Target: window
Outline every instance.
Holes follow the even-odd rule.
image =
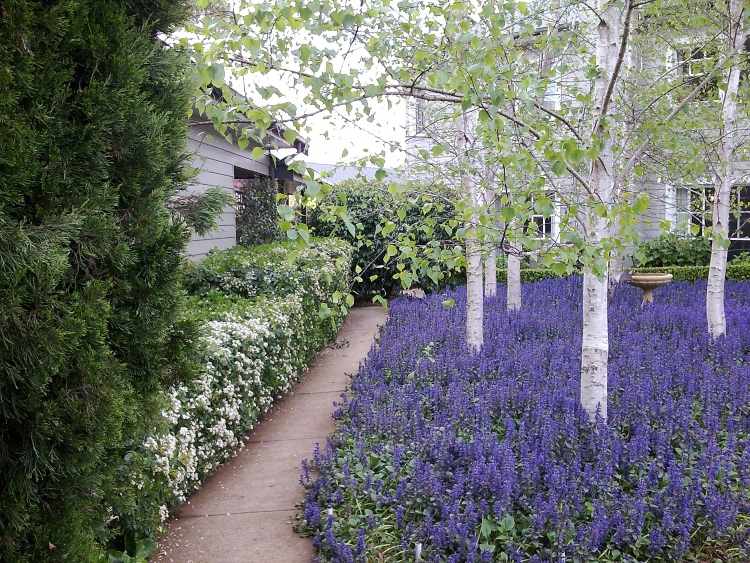
[[[746,185],[734,186],[730,202],[730,210],[729,227],[730,239],[735,240],[750,240],[750,186]]]
[[[682,186],[677,188],[675,196],[676,211],[675,216],[675,230],[680,233],[688,235],[693,234],[701,236],[705,234],[706,229],[711,226],[711,217],[713,201],[713,186],[706,184],[694,186]]]
[[[690,200],[691,222],[693,226],[693,232],[697,231],[701,236],[706,234],[706,229],[711,227],[712,223],[711,218],[713,208],[714,192],[713,186],[703,185],[691,190],[690,193]]]
[[[696,86],[703,81],[708,73],[712,71],[716,63],[717,58],[715,48],[710,45],[706,45],[696,48],[692,48],[688,47],[677,52],[678,59],[682,73],[686,83],[692,87]],[[718,75],[711,78],[696,96],[697,100],[714,100],[718,99]]]
[[[690,189],[683,187],[677,189],[675,195],[676,200],[675,203],[675,229],[677,232],[686,234],[690,233],[691,219],[692,215],[690,209]]]
[[[531,220],[532,224],[534,224],[536,228],[537,234],[534,238],[542,239],[546,239],[551,237],[552,231],[552,216],[535,215],[531,215]]]
[[[694,187],[681,187],[676,190],[676,198],[675,231],[680,233],[702,235],[706,234],[706,229],[712,225],[712,215],[714,199],[714,187],[707,184]],[[731,240],[750,240],[750,186],[746,185],[733,187],[730,201],[729,236]]]
[[[416,99],[414,106],[414,134],[419,135],[423,133],[426,126],[426,109],[424,100]]]
[[[538,213],[533,213],[535,202],[532,194],[531,200],[532,212],[526,225],[526,231],[532,238],[539,239],[549,239],[553,237],[553,215],[555,214],[546,215]],[[552,194],[545,194],[549,199],[553,200]]]

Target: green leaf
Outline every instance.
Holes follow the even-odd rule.
[[[225,73],[223,64],[217,63],[212,63],[208,68],[209,77],[212,84],[216,85],[220,85],[224,83]]]
[[[331,310],[327,303],[321,303],[319,309],[318,316],[322,319],[326,319],[330,317],[331,315]]]
[[[290,128],[286,128],[283,132],[283,137],[285,141],[291,145],[293,145],[298,136],[298,134],[295,130]]]
[[[387,236],[391,234],[395,229],[396,228],[396,224],[388,220],[382,228],[381,232],[383,236]]]
[[[251,156],[253,159],[258,160],[262,159],[265,155],[265,151],[263,147],[257,146],[259,147],[254,147],[251,152]]]
[[[480,533],[481,537],[485,538],[489,538],[493,532],[499,528],[498,527],[493,518],[488,516],[483,516],[480,527]],[[447,301],[451,301],[450,309],[455,305],[455,300],[451,299],[443,301],[444,307]]]
[[[313,198],[319,195],[321,188],[319,182],[312,180],[307,180],[305,183],[306,188],[305,191],[305,195]]]
[[[508,514],[503,517],[499,523],[500,530],[508,532],[514,530],[515,526],[515,520],[511,514]]]
[[[553,173],[557,176],[564,176],[567,172],[567,167],[566,163],[562,160],[554,160],[552,164],[552,169]]]

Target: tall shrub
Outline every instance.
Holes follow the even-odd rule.
[[[278,225],[278,216],[276,206],[277,182],[269,178],[254,178],[235,181],[239,184],[236,219],[236,231],[237,243],[248,246],[266,243],[279,238],[280,232]]]
[[[127,476],[119,472],[128,449],[140,441],[159,405],[163,383],[173,380],[179,341],[175,336],[175,319],[180,299],[178,268],[189,231],[171,216],[165,203],[183,183],[185,120],[189,99],[183,60],[157,41],[155,31],[167,29],[183,11],[183,3],[160,0],[63,0],[56,2],[13,0],[0,4],[0,118],[5,136],[0,146],[0,441],[0,561],[98,561],[112,535],[113,515],[134,512],[138,500],[124,493]]]
[[[635,256],[637,265],[643,267],[682,266],[707,266],[710,258],[711,240],[703,237],[681,236],[674,233],[669,233],[641,243],[638,248]]]
[[[429,265],[438,265],[442,247],[456,243],[445,232],[445,227],[450,223],[455,230],[454,208],[441,200],[431,201],[429,195],[421,196],[415,191],[406,204],[393,196],[384,183],[355,178],[334,186],[330,193],[318,206],[310,210],[308,224],[318,236],[331,236],[350,242],[355,249],[353,267],[354,279],[353,292],[360,298],[391,295],[402,285],[398,275],[405,269],[406,259],[397,257],[394,248],[400,245],[413,247],[414,252],[409,254],[409,260],[426,265],[421,271],[427,271]],[[431,279],[428,275],[420,273],[414,284],[427,289],[446,283],[446,279]],[[390,219],[385,228],[380,228],[384,217]],[[346,221],[341,221],[342,216],[346,216]]]

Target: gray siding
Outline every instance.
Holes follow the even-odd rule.
[[[636,187],[637,190],[648,194],[649,198],[649,206],[645,213],[640,216],[639,221],[639,233],[643,241],[658,237],[662,233],[661,228],[661,224],[667,217],[667,203],[666,186],[652,179],[642,179]]]
[[[188,150],[193,153],[191,165],[198,170],[187,191],[194,193],[200,193],[211,187],[219,187],[225,189],[229,194],[233,194],[234,166],[268,175],[269,163],[267,156],[260,160],[254,160],[250,155],[252,146],[244,150],[224,139],[209,126],[191,126],[188,135]],[[202,236],[194,235],[187,246],[187,256],[192,260],[200,260],[213,248],[226,249],[236,245],[235,212],[233,207],[227,206],[221,215],[216,229]]]

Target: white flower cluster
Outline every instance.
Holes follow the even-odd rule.
[[[296,381],[312,355],[335,330],[335,326],[326,325],[326,338],[319,337],[321,320],[311,313],[310,302],[321,303],[330,298],[332,285],[344,285],[348,274],[333,264],[320,264],[320,250],[302,250],[302,261],[318,259],[319,267],[314,283],[306,284],[294,293],[280,297],[261,298],[250,307],[238,307],[236,312],[208,322],[205,328],[203,368],[199,377],[174,387],[169,392],[167,407],[162,414],[171,431],[147,437],[143,445],[153,478],[163,482],[174,502],[184,502],[189,493],[196,489],[206,475],[236,452],[243,438],[269,408],[275,398],[288,391]],[[159,516],[164,519],[167,506],[161,506]],[[334,320],[341,322],[339,314]]]

